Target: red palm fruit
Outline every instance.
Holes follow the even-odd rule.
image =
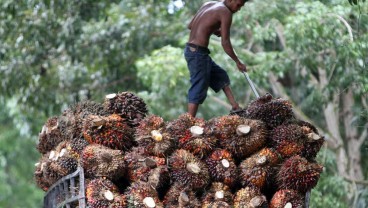
[[[268,204],[266,198],[257,188],[253,187],[245,187],[236,192],[234,199],[234,208],[267,208]]]
[[[70,139],[70,143],[67,147],[67,148],[69,152],[74,158],[79,159],[82,152],[89,144],[89,142],[82,137],[76,137],[71,140]]]
[[[230,151],[236,159],[241,160],[245,158],[259,150],[264,146],[266,141],[267,131],[265,124],[261,121],[253,120],[242,118],[238,116],[223,116],[211,120],[209,123],[214,126],[212,131],[220,141],[220,146]]]
[[[229,208],[234,207],[225,202],[221,201],[215,201],[213,202],[207,203],[202,205],[202,208]]]
[[[202,127],[202,129],[205,125],[205,123],[204,119],[192,117],[189,113],[186,113],[181,115],[176,119],[172,121],[170,121],[167,125],[167,131],[172,138],[176,141],[179,142],[184,143],[188,140],[189,140],[192,135],[190,128],[194,126]]]
[[[191,137],[183,143],[179,141],[178,147],[181,149],[187,150],[188,151],[197,157],[201,159],[202,159],[208,156],[212,150],[216,147],[217,139],[214,137],[198,136],[194,136],[193,132]],[[196,126],[193,127],[196,128]]]
[[[270,166],[274,166],[278,165],[281,161],[282,158],[281,157],[279,153],[272,148],[264,148],[252,156],[253,157],[259,158],[266,157],[267,164]]]
[[[288,207],[303,208],[304,206],[304,199],[302,195],[296,191],[295,190],[287,189],[283,189],[278,191],[277,191],[271,199],[269,208],[283,208]]]
[[[297,120],[296,123],[301,127],[304,134],[307,138],[307,140],[304,144],[304,147],[301,156],[309,160],[309,161],[313,161],[317,155],[323,145],[325,141],[324,137],[319,135],[319,133],[316,127],[309,123],[305,121],[303,121]]]
[[[201,161],[192,154],[186,150],[178,149],[170,156],[168,161],[171,173],[171,176],[174,181],[182,185],[186,185],[196,190],[204,189],[208,185],[210,178],[207,166]]]
[[[125,124],[124,120],[119,116],[116,113],[107,117],[103,117],[99,116],[91,115],[85,120],[83,131],[84,138],[91,144],[100,144],[113,149],[126,150],[130,149],[134,144],[134,137],[133,139],[134,130]]]
[[[77,159],[70,154],[68,149],[66,148],[69,146],[69,142],[63,141],[65,142],[62,142],[56,147],[54,151],[51,151],[55,154],[48,158],[52,161],[49,165],[52,170],[58,173],[62,177],[72,173],[76,171],[77,169],[78,163]]]
[[[320,175],[323,170],[323,166],[316,163],[309,162],[304,158],[297,155],[286,160],[282,165],[277,175],[277,181],[281,189],[291,189],[296,190],[302,193],[305,193],[310,190],[316,186],[319,179]]]
[[[126,161],[128,172],[128,177],[130,181],[135,182],[140,181],[144,181],[150,183],[153,187],[157,188],[164,187],[169,181],[169,175],[168,170],[166,164],[166,159],[154,156],[150,156],[145,148],[141,147],[135,147],[129,152],[125,154],[124,159]]]
[[[176,183],[170,187],[170,188],[166,194],[163,201],[165,208],[200,208],[201,204],[199,200],[196,196],[192,189],[191,189],[187,186],[180,185]]]
[[[136,129],[136,135],[135,139],[139,146],[145,147],[149,151],[151,155],[154,155],[160,157],[165,157],[171,154],[175,147],[175,141],[169,134],[165,132],[166,130],[166,125],[164,121],[161,117],[154,115],[150,115],[141,121]]]
[[[273,128],[293,118],[292,105],[290,101],[279,98],[275,99],[268,93],[267,94],[251,102],[247,107],[245,115],[241,116],[252,119],[261,120],[265,122],[269,128]]]
[[[87,206],[93,208],[108,208],[112,207],[117,208],[121,208],[126,207],[125,197],[119,193],[119,191],[116,185],[111,182],[110,180],[102,178],[97,178],[87,182],[86,189],[86,194]]]
[[[272,166],[276,165],[278,163],[279,159],[278,155],[270,149],[266,148],[262,150],[243,161],[239,166],[239,180],[243,186],[254,186],[262,190],[265,186],[268,178],[272,170]]]
[[[126,172],[126,168],[122,150],[114,150],[104,146],[96,144],[91,144],[86,147],[83,151],[81,155],[81,162],[80,160],[81,165],[84,169],[87,177],[105,177],[111,180],[116,180],[124,176]]]
[[[229,151],[222,149],[218,149],[213,152],[205,161],[208,167],[209,173],[212,180],[212,181],[221,182],[225,184],[230,187],[234,187],[237,180],[238,172],[238,171],[231,154]]]
[[[76,137],[82,137],[83,135],[83,131],[82,133],[84,119],[85,119],[90,115],[106,116],[108,114],[104,109],[102,104],[91,101],[86,100],[77,103],[73,105],[69,108],[65,110],[59,118],[58,118],[61,131],[65,139],[69,140]]]
[[[286,123],[286,124],[281,125],[273,129],[272,134],[272,142],[277,151],[278,151],[283,158],[287,158],[292,156],[294,155],[301,154],[304,148],[304,144],[306,140],[305,138],[305,134],[303,133],[303,129],[299,126],[295,124],[290,124]]]
[[[212,207],[214,202],[225,202],[228,206],[233,204],[233,195],[231,192],[230,188],[226,185],[222,183],[217,182],[213,182],[210,189],[206,192],[202,200],[202,208],[207,207]]]
[[[122,93],[106,95],[104,103],[104,106],[105,110],[112,114],[116,114],[120,115],[123,119],[125,119],[129,126],[132,127],[136,127],[138,126],[140,121],[145,118],[148,113],[147,107],[145,101],[144,103],[143,99],[130,92],[122,92]]]
[[[162,203],[159,199],[157,191],[148,183],[147,183],[140,181],[139,182],[135,182],[131,184],[125,192],[126,201],[127,203],[127,207],[142,208],[162,208],[164,207]]]
[[[56,179],[49,180],[51,179],[47,178],[47,170],[45,169],[49,169],[49,164],[52,162],[48,159],[48,155],[47,154],[41,157],[41,158],[35,165],[34,179],[38,187],[42,189],[43,191],[47,191],[52,184],[48,181],[57,181],[59,177],[60,176],[56,173],[55,172]]]
[[[51,168],[51,164],[55,161],[53,161],[56,157],[56,153],[53,149],[53,151],[43,155],[39,162],[35,164],[36,168],[34,175],[37,185],[45,191],[49,189],[48,188],[64,176],[61,175],[54,170],[56,169]]]
[[[64,140],[65,140],[62,136],[59,125],[58,121],[58,117],[50,117],[46,122],[41,131],[39,135],[39,140],[37,145],[37,149],[38,149],[40,153],[45,154],[55,148],[58,144]]]

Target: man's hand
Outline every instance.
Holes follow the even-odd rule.
[[[245,64],[244,64],[240,61],[236,63],[239,71],[243,72],[247,72],[247,69]]]

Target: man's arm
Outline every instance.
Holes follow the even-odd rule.
[[[229,12],[231,11],[225,11],[221,16],[221,40],[222,46],[224,50],[234,61],[237,65],[238,69],[241,71],[246,71],[246,67],[238,58],[234,51],[230,38],[230,29],[232,22],[232,14]]]

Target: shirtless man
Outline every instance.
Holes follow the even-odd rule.
[[[246,71],[246,67],[238,58],[233,49],[230,39],[230,29],[232,21],[232,15],[241,9],[247,0],[224,0],[223,2],[213,1],[205,3],[199,10],[188,25],[188,29],[191,30],[189,40],[186,46],[184,53],[190,73],[190,78],[191,86],[188,92],[188,113],[194,117],[195,117],[199,106],[206,99],[208,87],[212,88],[217,93],[222,89],[224,92],[232,107],[232,111],[236,111],[241,109],[238,103],[236,102],[230,87],[230,81],[227,72],[215,63],[209,56],[210,52],[208,48],[210,36],[214,34],[220,37],[223,49],[234,61],[241,72]]]

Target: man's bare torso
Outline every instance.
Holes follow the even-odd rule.
[[[189,26],[191,30],[189,40],[188,42],[201,46],[208,47],[210,36],[215,32],[220,30],[221,24],[221,15],[228,15],[230,14],[227,7],[225,6],[223,2],[219,2],[209,2],[202,6],[192,20]]]

